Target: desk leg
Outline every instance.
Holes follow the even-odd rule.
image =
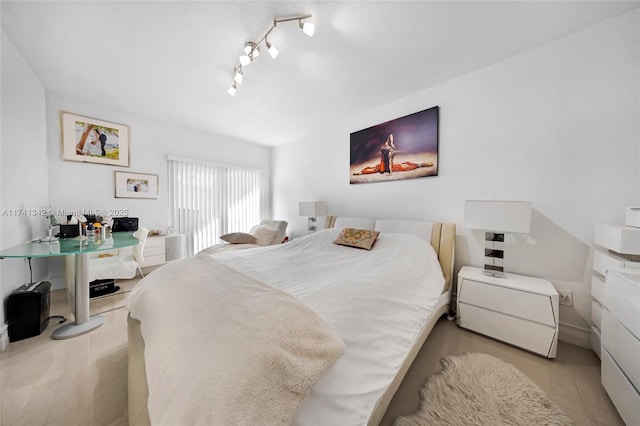
[[[75,254],[75,322],[63,326],[55,330],[52,335],[52,339],[64,339],[79,336],[101,326],[106,322],[106,318],[99,316],[89,317],[90,305],[89,291],[88,260],[88,253]]]

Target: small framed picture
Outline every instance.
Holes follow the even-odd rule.
[[[129,126],[113,123],[97,119],[82,116],[62,111],[61,116],[62,142],[62,156],[63,160],[129,167]]]
[[[125,172],[115,171],[115,198],[122,198],[157,199],[159,195],[158,190],[158,175],[152,174],[146,174]]]

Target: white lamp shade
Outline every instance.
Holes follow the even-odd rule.
[[[308,201],[306,202],[299,202],[299,216],[315,217],[322,216],[326,216],[327,210],[326,203],[321,201]]]
[[[278,56],[279,52],[277,48],[275,46],[271,45],[268,47],[268,51],[271,57],[274,59]]]
[[[485,201],[465,200],[464,221],[464,227],[466,228],[505,233],[529,233],[531,220],[531,203],[522,201]]]
[[[309,36],[313,36],[315,31],[315,26],[314,24],[309,22],[305,22],[302,26],[302,28],[303,32]]]

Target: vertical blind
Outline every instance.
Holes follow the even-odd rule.
[[[187,252],[187,256],[191,256],[203,249],[220,242],[219,237],[230,232],[248,232],[250,228],[260,222],[263,199],[263,173],[259,170],[238,168],[201,162],[193,160],[170,156],[168,159],[169,193],[171,205],[171,223],[176,231],[185,235]]]

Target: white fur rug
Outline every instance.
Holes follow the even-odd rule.
[[[572,421],[539,387],[513,366],[489,355],[477,353],[445,357],[440,361],[443,366],[442,372],[431,375],[421,390],[421,405],[417,412],[413,415],[396,419],[393,426],[455,426],[515,425],[519,426],[548,425],[575,425]]]

